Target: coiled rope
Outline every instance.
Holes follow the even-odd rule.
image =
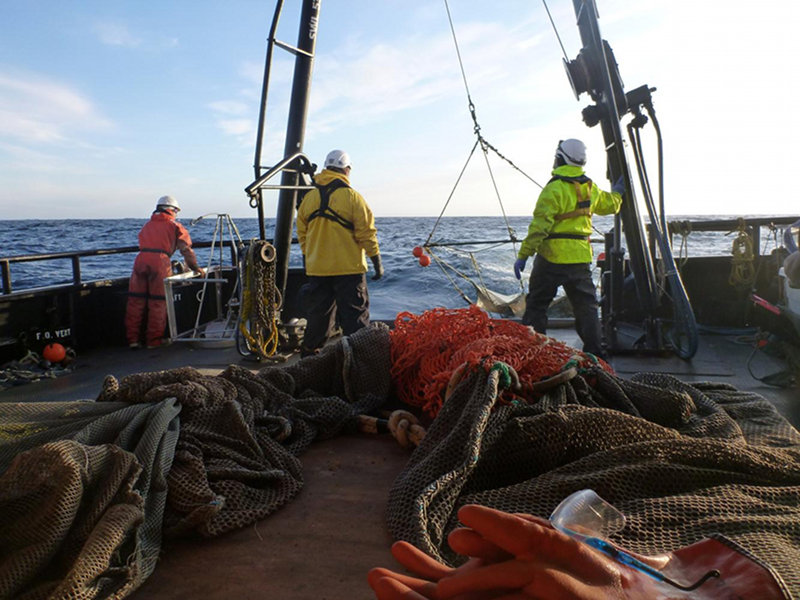
[[[242,281],[242,300],[240,309],[239,330],[246,343],[248,349],[262,359],[272,356],[277,349],[279,339],[277,315],[280,303],[275,283],[275,249],[269,242],[262,240],[251,240],[246,256]]]
[[[408,411],[402,410],[395,410],[389,414],[387,419],[366,415],[358,415],[358,430],[363,433],[390,433],[402,448],[411,449],[419,445],[425,436],[426,431],[415,415]]]

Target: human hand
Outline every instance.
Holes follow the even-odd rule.
[[[384,274],[384,268],[383,268],[380,253],[372,257],[371,258],[375,272],[375,273],[371,279],[374,281],[381,279]]]
[[[201,277],[205,277],[206,275],[205,271],[202,267],[197,267],[193,269],[194,273]]]
[[[617,193],[621,195],[625,194],[626,188],[625,182],[624,180],[624,176],[621,175],[613,184],[611,190],[613,193]]]
[[[459,520],[469,528],[452,531],[448,540],[452,549],[459,553],[480,551],[485,552],[493,546],[498,557],[502,551],[510,557],[505,560],[492,562],[484,566],[443,578],[437,584],[437,599],[461,598],[463,594],[484,591],[516,590],[519,598],[572,598],[584,600],[629,598],[623,591],[623,573],[616,562],[556,530],[546,520],[526,515],[516,515],[477,505],[467,505],[458,512]]]
[[[525,269],[527,258],[518,258],[514,264],[514,270],[515,276],[519,281],[521,278],[521,272]]]
[[[391,549],[394,558],[409,571],[415,573],[418,577],[396,572],[383,568],[373,568],[368,575],[368,581],[379,600],[433,600],[439,598],[436,591],[436,582],[447,576],[477,568],[485,564],[485,558],[471,558],[458,568],[452,568],[437,561],[409,543],[404,541],[394,543]],[[488,599],[495,597],[494,592],[480,592],[469,596],[470,600]],[[493,555],[493,549],[486,547],[485,554],[490,557]]]
[[[528,515],[511,514],[478,505],[466,505],[459,510],[458,519],[467,527],[454,530],[447,539],[451,548],[459,554],[472,557],[463,565],[454,569],[441,564],[406,542],[398,542],[392,548],[392,554],[404,567],[420,576],[416,577],[392,572],[387,569],[373,569],[369,575],[369,581],[379,600],[486,600],[496,598],[569,598],[575,600],[641,600],[654,597],[653,581],[639,572],[623,567],[610,558],[552,528],[548,521]]]

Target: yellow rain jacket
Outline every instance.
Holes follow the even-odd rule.
[[[585,178],[583,183],[562,180],[557,178],[550,181],[542,190],[537,201],[527,235],[520,247],[517,258],[526,258],[538,253],[549,262],[561,264],[592,263],[592,250],[588,239],[592,232],[592,223],[591,218],[593,214],[605,215],[617,213],[621,207],[622,199],[621,194],[602,191],[592,182]],[[553,177],[581,178],[584,174],[583,167],[564,165],[552,170]]]
[[[365,273],[367,269],[365,256],[372,257],[379,254],[379,248],[373,214],[362,196],[350,187],[341,187],[330,193],[328,206],[333,212],[353,226],[352,230],[333,220],[322,217],[310,218],[312,214],[320,208],[321,198],[318,188],[306,193],[298,209],[296,222],[298,239],[305,259],[306,274],[312,276],[332,276]],[[349,185],[348,176],[326,169],[315,176],[315,182],[321,186],[325,186],[338,179]]]

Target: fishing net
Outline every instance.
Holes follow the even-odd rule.
[[[371,412],[387,398],[389,387],[389,341],[386,327],[371,327],[311,358],[286,368],[265,368],[257,374],[233,365],[218,376],[206,376],[191,368],[131,375],[119,381],[109,376],[96,402],[0,403],[0,598],[61,598],[123,598],[143,582],[155,567],[163,535],[178,536],[193,532],[209,538],[253,523],[276,511],[295,496],[304,484],[299,456],[313,441],[356,429],[359,415]]]
[[[517,377],[514,386],[503,389],[498,400],[503,403],[526,396],[536,399],[545,386],[539,383],[572,368],[584,369],[597,364],[610,373],[611,367],[603,361],[513,321],[489,318],[486,312],[474,305],[465,309],[434,309],[418,315],[406,312],[398,314],[391,335],[392,377],[400,400],[412,406],[420,406],[431,418],[437,415],[449,391],[466,371],[482,366],[486,372],[499,362],[512,368]]]
[[[628,526],[611,539],[643,555],[669,552],[716,534],[724,535],[782,575],[789,597],[800,594],[800,434],[762,397],[717,383],[686,384],[666,375],[640,374],[629,380],[615,376],[604,364],[537,336],[526,328],[495,322],[468,310],[400,316],[395,333],[380,327],[369,327],[296,364],[253,372],[233,366],[214,378],[187,368],[107,380],[97,402],[0,404],[0,598],[122,598],[142,583],[155,566],[162,537],[196,532],[208,538],[257,521],[291,500],[303,484],[300,456],[312,441],[355,429],[359,417],[395,400],[391,388],[415,390],[413,411],[432,399],[420,385],[435,380],[442,397],[434,420],[388,494],[387,521],[391,533],[454,565],[458,559],[446,545],[447,534],[458,525],[456,511],[468,502],[547,517],[561,500],[576,490],[592,488],[628,516]],[[547,369],[533,359],[542,348],[555,348],[559,360],[539,356]],[[418,327],[420,361],[412,360],[413,328]],[[421,369],[434,360],[441,371]],[[453,370],[451,359],[467,366]]]
[[[737,543],[755,559],[770,566],[783,577],[789,598],[800,592],[800,435],[763,397],[722,384],[707,383],[687,384],[663,374],[640,374],[626,381],[595,365],[550,389],[536,401],[500,402],[511,380],[503,378],[503,369],[473,370],[453,390],[390,492],[386,518],[394,538],[406,540],[447,564],[457,564],[461,559],[448,548],[446,537],[458,525],[457,512],[462,505],[475,503],[514,513],[528,513],[547,518],[562,499],[580,489],[591,488],[628,516],[628,525],[611,539],[621,546],[646,555],[673,551],[718,533]]]

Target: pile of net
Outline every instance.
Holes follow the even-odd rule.
[[[292,499],[303,484],[301,453],[313,441],[355,429],[358,418],[395,402],[394,389],[416,409],[437,414],[388,494],[387,517],[390,533],[453,565],[459,560],[446,545],[447,534],[457,526],[457,510],[468,503],[548,517],[560,500],[581,489],[591,488],[628,516],[628,525],[611,540],[642,555],[669,552],[719,533],[781,575],[789,598],[800,594],[800,434],[762,397],[719,383],[686,384],[666,375],[640,374],[628,380],[615,375],[601,362],[520,328],[465,310],[399,316],[394,333],[379,327],[368,328],[292,366],[266,368],[256,374],[234,366],[213,378],[189,368],[108,380],[97,402],[0,404],[0,598],[122,598],[136,588],[154,569],[162,538],[193,532],[210,537],[259,521]],[[540,365],[533,357],[546,347],[559,348]]]
[[[486,371],[501,362],[506,373],[513,373],[516,377],[513,388],[508,386],[500,392],[499,402],[509,402],[521,398],[536,400],[547,387],[543,382],[573,368],[581,370],[596,365],[607,371],[613,372],[608,364],[592,355],[578,350],[514,321],[490,318],[486,312],[474,305],[464,309],[433,309],[420,315],[405,312],[398,314],[391,335],[392,377],[399,399],[409,405],[421,407],[431,418],[437,415],[450,390],[466,372],[481,366]]]
[[[123,598],[137,588],[154,570],[163,538],[195,533],[209,538],[260,521],[291,500],[304,485],[300,455],[313,441],[356,430],[359,415],[373,412],[389,394],[389,345],[387,328],[368,328],[318,355],[286,368],[265,368],[257,374],[233,365],[217,376],[207,376],[191,368],[132,375],[119,380],[108,377],[97,401],[65,402],[0,403],[0,598],[33,600],[48,598],[82,599]]]
[[[685,383],[665,374],[639,374],[630,379],[619,378],[599,365],[570,370],[570,376],[537,397],[503,402],[515,378],[504,376],[510,365],[471,369],[461,376],[390,492],[386,515],[393,538],[406,540],[447,564],[457,564],[461,559],[447,547],[447,535],[458,525],[457,510],[465,504],[480,504],[513,513],[528,513],[547,518],[563,498],[580,489],[593,489],[628,517],[627,525],[611,541],[647,556],[670,552],[717,534],[731,540],[757,561],[774,569],[783,579],[787,597],[800,597],[800,446],[800,435],[765,398],[721,383]]]

